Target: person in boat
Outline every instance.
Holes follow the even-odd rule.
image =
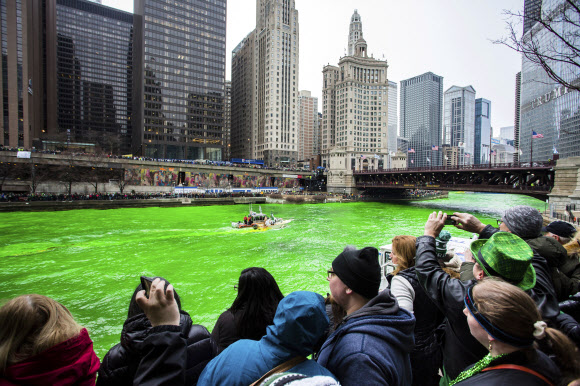
[[[67,308],[58,302],[46,296],[35,294],[18,296],[7,302],[0,310],[0,385],[47,385],[51,384],[66,385],[71,384],[85,386],[94,385],[100,362],[93,348],[93,343],[86,329],[77,323]]]
[[[243,222],[244,220],[244,225],[247,225],[248,223],[248,217],[246,216],[244,216]]]
[[[239,339],[246,339],[259,340],[266,332],[266,327],[272,323],[278,304],[283,296],[274,277],[265,269],[260,267],[251,267],[243,270],[240,275],[237,287],[237,295],[231,306],[220,315],[212,331],[212,336],[221,351]]]
[[[533,299],[521,289],[500,279],[490,277],[482,280],[468,289],[464,299],[464,312],[471,335],[490,352],[476,363],[462,371],[450,385],[539,385],[567,384],[579,375],[580,363],[575,345],[560,331],[548,327],[542,318]],[[555,355],[555,362],[537,348],[539,344],[549,346]]]

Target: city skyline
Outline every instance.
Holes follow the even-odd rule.
[[[382,59],[383,53],[389,64],[388,79],[397,82],[431,71],[444,77],[444,89],[456,85],[472,85],[477,91],[478,96],[491,100],[494,105],[493,128],[514,125],[514,76],[521,68],[521,56],[508,48],[500,45],[494,45],[491,41],[506,36],[504,9],[523,12],[523,0],[494,0],[478,4],[449,0],[430,2],[421,0],[399,3],[370,0],[356,4],[343,0],[319,0],[315,2],[296,0],[301,29],[299,90],[311,90],[313,97],[322,97],[322,66],[335,63],[344,55],[347,48],[350,18],[356,8],[361,16],[365,38],[375,58]],[[226,49],[226,79],[231,80],[231,51],[255,27],[255,0],[228,1]],[[102,4],[132,12],[132,0],[104,0]]]

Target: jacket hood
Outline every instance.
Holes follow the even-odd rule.
[[[31,385],[84,385],[95,384],[96,373],[100,366],[100,362],[93,349],[93,344],[86,329],[82,329],[79,335],[55,346],[33,357],[9,366],[6,370],[5,378],[0,379],[0,385],[24,384]]]
[[[372,299],[362,308],[348,316],[332,335],[328,338],[323,347],[335,340],[346,334],[353,333],[358,333],[373,336],[384,341],[406,353],[410,353],[414,346],[414,337],[415,317],[409,312],[399,307],[397,301],[391,293],[389,289],[384,289],[379,295]]]
[[[144,313],[129,318],[125,321],[121,335],[121,345],[130,352],[139,353],[144,341],[148,336],[152,328],[151,324]],[[191,326],[191,319],[188,313],[181,310],[180,313],[180,326],[183,332],[186,336]]]
[[[557,267],[561,265],[563,261],[565,261],[567,257],[567,252],[565,248],[556,240],[552,238],[543,236],[535,238],[525,240],[531,248],[535,250],[538,254],[546,259],[550,267]]]
[[[329,323],[329,319],[326,313],[323,296],[315,293],[304,291],[298,291],[290,294],[283,298],[278,305],[274,319],[273,324],[267,327],[266,336],[262,338],[261,343],[268,344],[274,346],[270,348],[273,352],[278,352],[277,356],[282,357],[286,357],[288,352],[294,356],[299,355],[306,356],[311,354],[315,345],[320,339],[328,327]]]

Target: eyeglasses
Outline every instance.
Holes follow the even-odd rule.
[[[500,226],[504,221],[502,219],[498,219],[497,221],[497,225]]]
[[[327,272],[328,274],[327,279],[329,280],[333,277],[335,276],[335,272],[331,270],[328,270]]]

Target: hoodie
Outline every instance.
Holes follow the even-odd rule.
[[[322,347],[317,362],[335,374],[341,384],[345,386],[354,385],[410,385],[412,381],[412,374],[409,356],[414,346],[414,333],[415,319],[411,313],[399,307],[397,301],[387,288],[360,309],[347,316],[334,332],[330,335]]]
[[[199,378],[198,385],[249,385],[277,366],[297,356],[305,357],[312,354],[314,346],[328,328],[329,320],[326,314],[324,300],[319,294],[303,291],[298,291],[290,294],[280,301],[274,318],[273,325],[267,326],[266,335],[258,341],[243,339],[232,344],[208,364]],[[320,375],[334,377],[331,372],[311,360],[305,360],[287,371],[312,376]]]
[[[83,328],[78,336],[58,344],[39,354],[17,363],[10,365],[6,368],[5,374],[0,380],[0,386],[25,385],[76,385],[85,386],[94,385],[97,371],[99,367],[99,360],[93,349],[93,343],[86,329]]]

